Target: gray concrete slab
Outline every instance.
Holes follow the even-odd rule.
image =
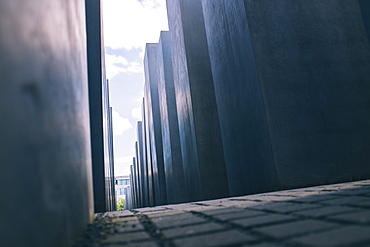
[[[144,157],[145,153],[143,145],[143,122],[138,120],[137,125],[137,144],[138,142],[137,151],[137,156],[139,168],[140,184],[141,202],[141,206],[144,207],[148,206],[147,197],[148,192],[147,189],[147,184],[146,167]]]
[[[207,36],[224,148],[231,194],[241,194],[272,190],[276,188],[289,188],[345,181],[370,177],[370,168],[367,164],[370,157],[370,101],[368,96],[370,92],[370,63],[369,59],[370,53],[369,39],[366,31],[368,27],[368,4],[364,2],[360,6],[358,1],[347,2],[331,1],[324,4],[320,1],[297,1],[293,2],[269,1],[217,1],[203,0],[203,4]]]
[[[108,181],[114,180],[112,170],[112,162],[110,159],[110,151],[109,114],[109,104],[108,89],[105,72],[105,53],[103,35],[101,4],[101,0],[94,0],[92,1],[85,1],[86,15],[87,51],[88,61],[89,99],[90,121],[91,141],[94,193],[94,204],[95,212],[103,212],[112,210],[114,206],[109,195],[114,195],[114,189]]]
[[[153,179],[154,179],[153,175],[152,162],[152,157],[151,138],[149,125],[152,123],[148,121],[151,118],[149,114],[150,113],[149,109],[148,101],[150,101],[150,89],[149,84],[145,84],[144,87],[143,115],[144,119],[145,142],[146,162],[147,173],[148,185],[148,206],[154,206],[155,204],[155,195]]]
[[[178,203],[188,201],[188,194],[184,177],[184,171],[181,152],[181,146],[179,132],[178,117],[176,103],[175,87],[174,87],[172,63],[170,33],[162,31],[160,37],[157,54],[158,74],[158,88],[160,111],[162,132],[163,152],[166,181],[168,203]]]
[[[150,139],[151,156],[151,160],[153,172],[153,183],[155,194],[155,205],[167,204],[167,199],[166,182],[164,165],[163,158],[163,150],[162,137],[161,122],[159,101],[158,86],[157,52],[158,44],[146,44],[146,47],[144,59],[145,81],[145,86],[147,89],[146,97],[147,101],[148,123]]]
[[[185,179],[189,195],[189,200],[197,200],[224,197],[229,195],[225,164],[219,124],[217,108],[207,44],[202,10],[201,1],[189,1],[167,0],[169,28],[171,35],[171,48],[173,63],[173,70],[180,138],[183,163],[184,167]]]
[[[152,194],[150,189],[151,183],[151,176],[149,176],[149,164],[151,159],[150,158],[150,154],[148,151],[148,141],[149,143],[148,136],[148,132],[147,111],[145,110],[146,106],[146,101],[144,96],[142,104],[142,140],[143,160],[144,172],[143,172],[145,179],[145,185],[144,202],[144,206],[152,206],[150,197],[151,198]],[[146,87],[144,87],[144,95],[148,94],[147,93]]]
[[[0,245],[5,247],[16,246],[38,246],[71,245],[76,237],[92,219],[94,212],[92,184],[88,91],[85,13],[85,1],[56,0],[52,4],[46,0],[27,2],[0,0],[0,51],[1,55],[0,70],[0,205]]]

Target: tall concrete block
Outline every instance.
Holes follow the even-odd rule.
[[[145,108],[145,104],[146,102],[144,98],[143,97],[142,108],[142,139],[141,137],[142,142],[141,146],[142,146],[143,159],[142,160],[143,167],[144,183],[144,195],[143,199],[144,205],[142,206],[146,207],[150,205],[149,194],[149,186],[148,167],[148,162],[147,155],[148,157],[147,150],[147,136],[146,132],[147,128],[147,120]]]
[[[139,184],[138,177],[137,164],[136,159],[137,158],[133,157],[133,166],[132,164],[133,172],[133,184],[135,203],[135,208],[139,208],[140,201],[139,196]]]
[[[126,193],[125,197],[126,199],[125,198],[124,210],[129,210],[133,209],[132,206],[132,202],[131,189],[131,185],[129,186],[125,189]]]
[[[171,47],[173,63],[173,70],[180,138],[186,183],[189,190],[189,200],[198,200],[229,196],[229,192],[226,173],[217,109],[207,43],[204,24],[201,1],[197,0],[193,1],[167,0],[168,18],[171,37]]]
[[[168,203],[178,203],[188,201],[188,196],[184,176],[184,172],[182,160],[180,138],[179,134],[178,119],[176,104],[176,99],[173,76],[170,33],[167,31],[162,31],[160,37],[157,54],[158,74],[158,89],[162,130],[163,152]]]
[[[112,202],[110,194],[114,196],[114,187],[111,187],[113,179],[112,162],[110,158],[109,129],[109,103],[108,88],[105,73],[105,54],[103,38],[101,4],[101,0],[93,0],[85,2],[86,9],[87,39],[88,67],[89,93],[90,119],[92,160],[93,168],[94,196],[94,200],[95,212],[102,212],[114,210],[115,206]]]
[[[146,47],[144,61],[145,81],[147,105],[148,121],[151,154],[151,158],[153,173],[153,182],[155,194],[155,205],[167,204],[166,185],[163,157],[163,148],[162,141],[161,124],[159,103],[158,84],[157,61],[157,44],[147,44]]]
[[[253,53],[253,47],[250,39],[246,13],[243,1],[209,1],[203,0],[203,6],[214,82],[220,120],[220,125],[226,162],[230,193],[233,196],[272,190],[278,187],[277,181],[274,169],[272,152],[269,140],[269,135],[264,108],[264,103],[259,84]]]
[[[370,51],[366,20],[367,4],[359,5],[359,1],[344,1],[338,0],[324,1],[256,1],[252,0],[238,1],[217,1],[203,0],[203,7],[221,128],[231,192],[235,194],[256,192],[276,188],[296,187],[353,180],[370,176],[368,161],[370,157],[370,88]]]
[[[132,164],[130,167],[130,171],[131,173],[129,174],[130,180],[130,185],[128,191],[129,189],[130,198],[129,203],[130,201],[129,205],[131,209],[135,209],[136,208],[135,204],[134,189],[134,182],[132,170]]]
[[[139,157],[139,150],[138,143],[136,140],[135,145],[135,152],[136,168],[137,182],[137,186],[138,192],[137,190],[138,196],[138,207],[142,207],[142,186],[141,169]]]
[[[141,201],[142,205],[140,206],[144,207],[148,206],[147,197],[147,180],[145,163],[144,158],[143,136],[143,122],[138,120],[137,125],[137,139],[138,147],[137,156],[138,162],[140,169],[140,185]]]
[[[72,244],[77,236],[92,219],[94,211],[93,206],[88,98],[88,90],[84,0],[56,0],[51,3],[47,0],[29,1],[12,1],[0,0],[0,51],[1,55],[0,70],[0,226],[0,243],[1,247],[26,246],[67,246]]]
[[[144,130],[145,134],[145,143],[146,159],[148,187],[148,206],[154,206],[155,204],[154,188],[153,177],[152,160],[151,143],[149,116],[150,109],[148,103],[148,97],[150,97],[149,89],[150,90],[149,84],[145,84],[144,87],[144,102],[143,113],[145,126]]]

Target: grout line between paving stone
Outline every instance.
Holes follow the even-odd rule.
[[[209,215],[207,215],[201,212],[193,211],[189,211],[194,215],[203,218],[207,220],[210,222],[216,223],[221,225],[228,229],[235,230],[245,233],[249,235],[257,237],[256,241],[251,241],[250,244],[252,244],[269,241],[274,242],[281,243],[281,241],[270,236],[257,232],[251,231],[252,227],[246,227],[240,226],[231,222],[223,221],[213,217]],[[262,226],[267,226],[277,224],[275,223],[267,223]],[[291,222],[295,220],[287,220],[285,221],[280,221],[279,223]],[[290,245],[285,245],[288,246]]]
[[[251,244],[266,243],[266,241],[273,242],[277,244],[281,244],[288,247],[291,246],[299,247],[299,246],[303,247],[307,245],[304,245],[295,243],[291,243],[287,242],[291,239],[307,235],[305,232],[286,237],[282,237],[276,238],[271,236],[254,230],[255,226],[246,227],[240,226],[231,222],[222,221],[209,215],[204,214],[200,212],[192,211],[190,212],[196,216],[201,217],[208,220],[209,222],[213,222],[221,225],[226,228],[240,231],[249,235],[256,236],[258,240],[250,242]],[[302,221],[308,219],[313,219],[308,217],[300,217],[299,215],[299,220],[295,219],[287,220],[259,225],[258,228],[263,227],[277,225],[285,223]],[[324,230],[320,229],[311,231],[307,234],[312,234],[324,232],[334,230],[340,228],[341,226],[330,228]],[[281,214],[284,215],[290,215],[288,214]],[[328,219],[327,222],[331,222]]]
[[[164,236],[161,232],[151,220],[148,216],[139,211],[133,210],[129,210],[137,217],[139,221],[143,226],[145,230],[158,245],[162,247],[175,247],[175,244],[170,240],[164,237]]]

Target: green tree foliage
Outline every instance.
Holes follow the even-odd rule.
[[[117,202],[117,209],[118,211],[123,210],[124,210],[124,208],[125,200],[123,199],[119,199]]]

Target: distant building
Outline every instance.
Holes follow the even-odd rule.
[[[115,179],[115,193],[117,202],[121,199],[125,199],[126,201],[127,190],[130,185],[130,181],[129,176],[116,176]]]

